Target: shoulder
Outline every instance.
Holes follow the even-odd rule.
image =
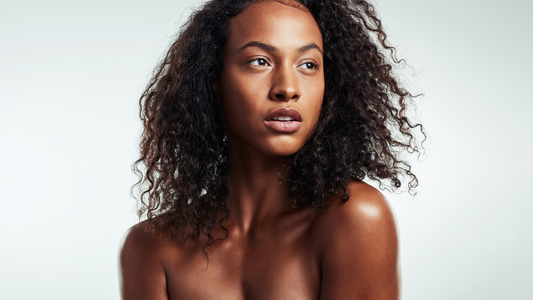
[[[349,200],[345,202],[335,199],[323,213],[318,217],[316,225],[317,234],[319,259],[323,276],[322,289],[322,295],[324,299],[339,299],[357,295],[371,299],[396,299],[398,292],[398,268],[397,264],[398,246],[394,217],[386,199],[378,190],[362,182],[351,182],[348,187],[350,196]]]
[[[149,257],[157,256],[158,252],[160,252],[163,241],[160,239],[155,237],[152,233],[147,230],[146,221],[137,224],[129,228],[124,234],[120,243],[119,252],[121,260],[124,259],[129,259],[135,256],[151,256]]]
[[[394,218],[388,202],[382,193],[373,187],[363,182],[351,182],[348,186],[348,191],[350,198],[345,202],[339,199],[334,199],[325,211],[320,214],[320,226],[329,231],[333,230],[348,231],[349,235],[356,235],[365,234],[366,231],[372,229],[373,231],[379,229],[390,230],[394,229]]]
[[[119,256],[118,260],[119,270],[119,278],[121,289],[122,299],[165,299],[166,295],[165,263],[164,259],[168,241],[154,237],[151,233],[146,230],[146,224],[142,222],[133,226],[127,230],[122,239],[119,249]]]

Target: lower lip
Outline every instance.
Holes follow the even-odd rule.
[[[297,121],[284,122],[276,121],[265,121],[266,125],[276,131],[281,132],[288,133],[297,131],[301,125],[301,122]]]

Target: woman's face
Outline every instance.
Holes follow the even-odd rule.
[[[273,1],[264,1],[250,6],[232,20],[230,36],[224,50],[224,58],[222,75],[216,85],[216,90],[222,101],[228,123],[227,134],[231,148],[238,147],[252,148],[268,155],[279,156],[287,156],[293,154],[303,146],[318,120],[324,92],[323,53],[322,37],[319,28],[311,14],[301,9]]]

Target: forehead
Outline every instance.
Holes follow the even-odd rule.
[[[300,47],[302,44],[315,43],[322,49],[322,37],[318,26],[312,15],[306,10],[297,6],[296,7],[274,1],[262,1],[258,3],[252,4],[241,13],[232,19],[230,35],[227,44],[227,48],[237,48],[248,42],[253,41],[265,42],[281,48],[293,47]]]

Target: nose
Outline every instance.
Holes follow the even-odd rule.
[[[270,92],[270,99],[276,101],[287,101],[291,100],[296,101],[299,99],[301,94],[298,83],[298,76],[295,70],[290,66],[285,66],[281,68],[275,73],[273,83]]]

